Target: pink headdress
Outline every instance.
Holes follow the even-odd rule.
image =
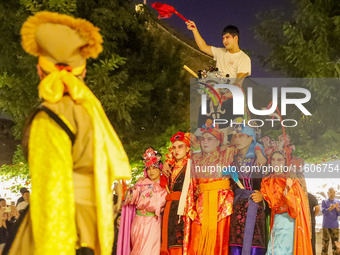
[[[144,176],[147,177],[147,169],[150,167],[155,167],[160,169],[161,171],[163,166],[161,160],[162,155],[156,151],[151,147],[149,147],[145,152],[143,155],[143,162],[145,165],[144,172]]]

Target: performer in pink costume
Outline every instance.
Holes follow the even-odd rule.
[[[143,161],[147,167],[144,170],[144,175],[146,178],[140,178],[132,189],[129,189],[125,201],[125,205],[136,205],[136,214],[133,219],[130,236],[131,240],[131,255],[136,254],[141,255],[160,254],[161,239],[161,214],[166,202],[165,198],[167,193],[164,183],[166,184],[166,181],[162,181],[161,172],[162,165],[161,161],[161,155],[159,154],[150,147],[150,148],[146,150],[143,156]]]

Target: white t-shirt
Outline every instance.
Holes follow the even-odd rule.
[[[219,71],[224,73],[225,75],[228,74],[230,78],[235,78],[237,77],[237,73],[247,73],[251,74],[251,61],[248,55],[243,52],[242,50],[236,53],[231,54],[226,48],[221,48],[213,47],[212,45],[211,49],[214,57],[214,59],[216,62],[216,66],[219,70]]]

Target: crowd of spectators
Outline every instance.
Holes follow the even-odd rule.
[[[28,189],[26,188],[22,188],[21,187],[20,192],[22,196],[18,199],[16,203],[13,201],[9,202],[4,198],[0,198],[0,245],[6,243],[8,237],[13,227],[13,226],[19,218],[21,212],[29,205],[29,201],[30,193]]]
[[[339,219],[340,213],[339,200],[334,197],[336,192],[334,188],[330,188],[328,191],[328,199],[322,200],[321,209],[323,216],[322,254],[328,254],[329,243],[331,243],[333,254],[340,254],[340,242],[338,242],[339,236]],[[29,204],[30,191],[26,188],[20,188],[21,197],[16,201],[8,201],[4,198],[0,198],[0,251],[1,253],[1,248],[6,242],[10,232],[23,211]],[[120,222],[120,213],[121,205],[118,201],[119,193],[115,187],[114,201],[115,211],[115,241],[112,255],[116,253],[116,248]],[[315,217],[318,213],[320,209],[316,199],[313,195],[309,194],[309,200],[311,211],[313,229],[315,229]],[[316,255],[314,245],[313,253]],[[315,239],[315,233],[312,239]]]

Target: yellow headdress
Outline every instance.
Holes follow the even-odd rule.
[[[39,12],[26,21],[21,30],[23,48],[30,54],[39,57],[39,65],[48,75],[39,83],[39,96],[49,103],[57,103],[62,97],[66,91],[74,102],[83,106],[90,116],[94,138],[94,163],[95,194],[97,209],[98,232],[101,254],[106,255],[111,254],[113,233],[113,218],[112,193],[110,188],[114,179],[131,179],[131,173],[128,158],[118,137],[111,125],[99,101],[81,79],[77,77],[83,72],[86,66],[86,59],[90,57],[96,58],[102,50],[102,38],[97,27],[85,20],[50,12]],[[39,160],[32,160],[36,165],[30,161],[35,155],[29,151],[30,170],[35,171],[32,175],[32,193],[30,206],[32,217],[33,235],[39,240],[35,245],[35,254],[69,254],[74,254],[73,241],[76,237],[74,221],[74,206],[61,201],[71,201],[58,197],[60,208],[45,208],[44,203],[50,199],[54,200],[55,194],[36,194],[35,187],[41,187],[45,185],[43,178],[55,178],[62,175],[65,182],[61,183],[56,180],[56,185],[62,186],[63,193],[61,196],[73,197],[72,183],[72,169],[57,169],[58,173],[52,173],[55,169],[43,169],[39,164]],[[46,224],[39,216],[48,213],[55,215],[59,215],[61,209],[65,220],[58,222]],[[38,140],[31,136],[28,143],[33,144],[32,140]],[[71,231],[65,231],[65,223],[68,229],[74,229]],[[48,229],[47,225],[55,228]],[[42,158],[40,162],[46,160]]]
[[[66,15],[44,11],[38,13],[33,16],[29,17],[23,25],[21,30],[22,44],[23,47],[26,52],[34,56],[45,57],[53,63],[65,63],[75,68],[84,64],[86,59],[91,57],[96,58],[103,49],[102,44],[103,40],[99,32],[99,28],[95,27],[92,23],[83,19],[75,18]]]

